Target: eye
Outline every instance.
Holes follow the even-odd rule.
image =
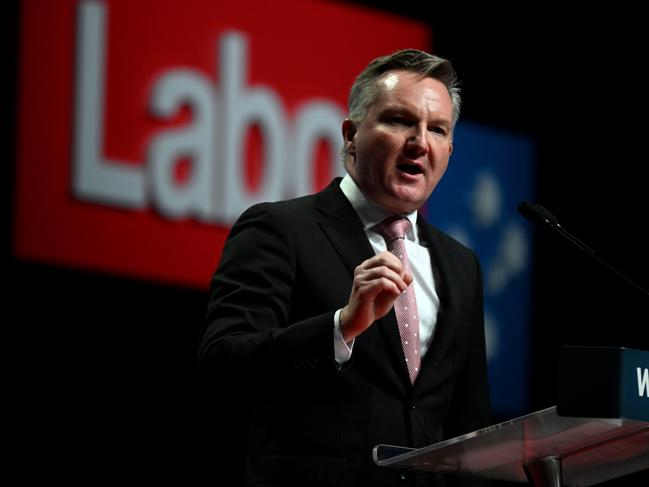
[[[402,116],[392,116],[387,120],[391,123],[397,125],[410,125],[410,121],[404,117]]]
[[[433,126],[428,128],[429,131],[440,135],[445,136],[447,135],[447,129],[441,126]]]

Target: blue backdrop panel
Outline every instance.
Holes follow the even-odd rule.
[[[512,417],[528,412],[530,353],[532,258],[532,228],[515,210],[521,200],[534,200],[535,186],[535,146],[530,138],[468,122],[460,122],[456,129],[453,154],[446,174],[423,209],[432,223],[477,252],[483,268],[485,289],[485,314],[492,401],[495,414],[502,417]]]

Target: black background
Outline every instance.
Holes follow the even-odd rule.
[[[3,53],[1,130],[3,203],[2,228],[4,331],[9,383],[8,398],[13,463],[24,478],[59,479],[72,483],[93,483],[100,480],[178,480],[183,485],[198,485],[202,467],[209,467],[219,429],[231,433],[237,414],[227,423],[201,413],[195,385],[196,338],[207,300],[207,293],[21,261],[13,257],[11,238],[15,144],[16,80],[19,10],[15,1],[3,5],[2,49]],[[547,3],[514,8],[451,6],[403,1],[366,4],[429,23],[434,33],[434,52],[453,60],[462,80],[464,104],[462,117],[531,136],[537,144],[538,184],[536,201],[552,211],[564,226],[644,288],[649,288],[649,269],[647,225],[647,108],[646,41],[640,11],[623,4],[571,11]],[[556,404],[557,355],[561,345],[605,345],[649,349],[649,298],[552,233],[540,230],[536,233],[533,332],[532,411]],[[645,471],[604,485],[647,485],[649,477]],[[226,472],[209,472],[211,485],[230,485]]]

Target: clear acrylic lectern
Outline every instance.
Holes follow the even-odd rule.
[[[649,352],[622,348],[601,348],[567,347],[561,351],[561,358],[558,405],[419,449],[388,445],[377,445],[374,449],[374,460],[379,466],[394,467],[449,473],[514,482],[528,482],[538,487],[589,486],[628,474],[649,468]],[[592,417],[594,412],[606,417]]]

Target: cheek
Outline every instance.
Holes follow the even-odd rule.
[[[439,181],[447,170],[449,161],[449,157],[448,153],[439,153],[434,160],[436,161],[433,166],[432,171],[429,173],[430,177],[430,183],[435,184]]]
[[[379,172],[386,164],[389,161],[391,154],[390,146],[383,140],[376,138],[366,144],[357,146],[357,163],[360,170],[367,174]]]
[[[369,155],[372,159],[389,157],[390,155],[399,150],[399,143],[396,137],[392,134],[379,130],[375,130],[371,135],[364,140],[364,152]]]
[[[443,145],[442,147],[438,146],[432,149],[432,153],[434,154],[433,160],[435,161],[435,172],[444,172],[448,166],[449,161],[451,152],[448,145]]]

